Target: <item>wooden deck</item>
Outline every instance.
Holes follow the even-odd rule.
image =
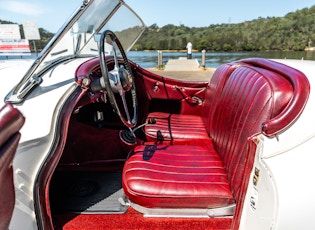
[[[147,69],[150,71],[157,74],[168,78],[172,78],[181,80],[194,81],[206,81],[208,82],[212,76],[215,69],[210,69],[195,71],[167,71],[155,69]]]
[[[178,58],[180,59],[170,59],[166,64],[165,68],[161,70],[160,70],[156,68],[152,68],[148,69],[150,71],[157,74],[165,77],[177,79],[181,80],[194,81],[206,81],[208,82],[212,76],[214,71],[215,71],[215,68],[206,68],[200,67],[200,66],[197,59]]]

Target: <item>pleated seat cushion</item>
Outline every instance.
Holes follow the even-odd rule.
[[[146,136],[148,141],[154,141],[158,139],[167,141],[171,140],[188,139],[205,139],[209,138],[205,125],[203,121],[202,117],[195,115],[187,115],[173,114],[161,112],[153,112],[149,114],[148,119],[154,117],[157,123],[150,125],[150,124],[145,126],[145,130]]]
[[[231,190],[228,182],[227,175],[219,156],[213,148],[197,146],[189,146],[173,145],[169,146],[161,145],[143,145],[135,148],[135,154],[127,160],[123,172],[123,188],[128,199],[132,202],[148,208],[209,208],[225,206],[234,202]]]

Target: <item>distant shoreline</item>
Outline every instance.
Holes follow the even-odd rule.
[[[182,50],[140,50],[139,51],[144,52],[155,52],[159,51],[166,52],[186,52],[188,51],[184,49]],[[192,52],[200,52],[202,51],[196,50],[192,50]],[[133,51],[137,51],[139,50],[132,50]]]
[[[252,51],[215,51],[211,50],[207,51],[206,49],[206,52],[211,53],[249,53],[266,52],[264,53],[273,52],[296,52],[311,51],[315,51],[315,47],[312,47],[308,48],[308,47],[303,50],[296,51],[290,50],[270,50]],[[167,53],[169,52],[170,53],[174,52],[185,53],[188,51],[186,50],[132,50],[130,51],[147,52],[154,52],[161,51]],[[196,50],[192,50],[193,53],[199,53],[202,51]]]

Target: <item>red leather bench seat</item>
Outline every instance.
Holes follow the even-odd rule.
[[[205,95],[207,99],[203,101],[202,108],[202,116],[195,115],[177,114],[173,114],[162,112],[153,112],[148,115],[147,122],[150,118],[155,117],[156,123],[154,124],[146,125],[144,130],[148,141],[156,141],[157,139],[167,141],[178,140],[201,139],[209,139],[209,124],[210,118],[213,112],[214,104],[217,101],[216,98],[221,92],[224,84],[226,80],[232,72],[237,66],[237,64],[224,64],[218,68],[213,75],[207,87]]]
[[[208,148],[197,146],[189,146],[173,145],[169,146],[159,145],[152,145],[148,146],[140,146],[136,147],[134,155],[130,158],[125,166],[123,174],[123,186],[128,195],[132,197],[132,202],[136,203],[142,206],[149,207],[180,208],[210,208],[224,206],[235,202],[234,201],[228,181],[225,169],[220,158],[213,148],[210,152]]]
[[[227,76],[221,75],[212,82],[210,95],[217,95],[209,98],[212,106],[205,117],[208,117],[210,140],[208,146],[179,146],[175,145],[165,146],[160,145],[156,146],[145,145],[136,147],[133,155],[126,161],[123,172],[123,186],[126,196],[132,203],[149,208],[196,208],[223,207],[235,201],[237,209],[238,202],[244,198],[256,151],[255,136],[263,133],[269,136],[275,136],[278,132],[282,132],[294,122],[304,108],[309,92],[309,84],[305,76],[297,70],[272,61],[260,59],[253,59],[237,63],[237,67]]]

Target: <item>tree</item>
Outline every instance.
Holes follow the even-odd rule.
[[[203,49],[215,51],[246,51],[269,50],[304,50],[308,45],[309,40],[315,41],[315,6],[289,13],[284,17],[270,17],[264,18],[260,17],[254,20],[236,24],[218,24],[200,28],[194,27],[190,28],[183,25],[177,26],[170,24],[160,28],[155,23],[147,28],[142,37],[136,44],[138,49],[149,47],[153,48],[152,41],[156,41],[155,49],[181,49],[185,48],[188,41],[192,42],[195,49],[201,50]]]

